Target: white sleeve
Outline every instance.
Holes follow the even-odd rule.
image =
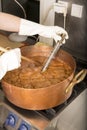
[[[0,56],[0,81],[6,73],[8,71],[10,71],[18,68],[19,66],[20,68],[21,63],[20,65],[21,61],[21,52],[19,48],[15,48],[17,49],[13,49],[5,53]]]

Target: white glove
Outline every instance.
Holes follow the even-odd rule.
[[[49,38],[53,38],[55,41],[56,42],[60,40],[61,40],[61,36],[59,35],[64,34],[66,34],[66,37],[64,38],[68,39],[68,35],[66,31],[61,27],[55,26],[46,26],[33,22],[23,19],[21,19],[19,31],[19,35],[31,35],[29,36],[34,35],[36,35],[37,34],[43,37]]]
[[[19,48],[15,48],[17,49],[8,50],[10,51],[6,52],[0,56],[0,80],[3,78],[7,71],[10,71],[18,68],[19,66],[20,68],[21,56],[21,52]]]

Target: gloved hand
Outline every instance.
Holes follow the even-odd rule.
[[[55,26],[46,26],[33,22],[23,19],[21,19],[19,33],[19,35],[31,35],[29,36],[34,35],[36,35],[37,34],[44,37],[49,38],[53,38],[55,41],[56,42],[60,40],[61,40],[61,36],[59,35],[63,34],[67,34],[66,35],[65,39],[68,39],[68,35],[66,31],[61,27]],[[64,42],[65,44],[65,41]]]
[[[0,80],[4,77],[7,71],[10,71],[18,68],[19,66],[20,68],[21,58],[21,52],[19,48],[15,48],[17,49],[8,50],[10,51],[6,52],[0,56]]]

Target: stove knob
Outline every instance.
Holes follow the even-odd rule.
[[[24,124],[22,124],[18,130],[28,130],[27,126]]]
[[[16,122],[16,120],[14,116],[13,115],[9,115],[6,120],[5,125],[15,126]]]
[[[24,123],[22,123],[19,128],[18,130],[31,130],[29,125]]]

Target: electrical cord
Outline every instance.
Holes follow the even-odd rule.
[[[26,12],[22,5],[16,0],[13,1],[22,9],[24,15],[24,19],[28,18],[27,17]],[[36,40],[37,41],[38,41],[38,37],[34,36],[30,36],[30,38],[32,38]]]
[[[22,42],[27,40],[27,36],[22,36],[17,33],[12,33],[9,35],[9,39],[12,41],[17,42]],[[13,0],[22,10],[23,11],[24,19],[26,19],[27,18],[25,9],[24,8],[17,0]]]
[[[25,20],[27,18],[25,9],[24,8],[17,0],[14,0],[15,3],[22,9],[24,16]]]

